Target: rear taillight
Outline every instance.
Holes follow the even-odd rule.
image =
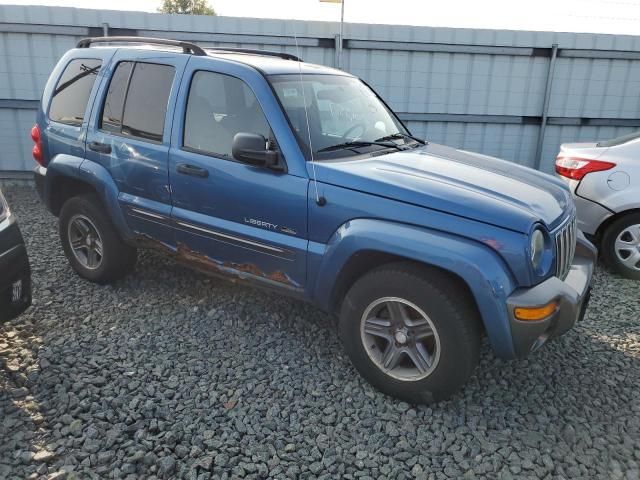
[[[30,135],[34,143],[32,151],[33,158],[41,165],[43,165],[43,158],[41,136],[39,126],[36,124],[34,124],[31,130]]]
[[[583,158],[562,156],[558,156],[556,160],[556,172],[560,175],[567,178],[575,180],[582,180],[584,176],[589,173],[608,170],[613,168],[617,165],[614,163]]]

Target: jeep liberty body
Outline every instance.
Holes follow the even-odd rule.
[[[272,288],[311,303],[339,317],[339,336],[356,369],[379,390],[411,402],[432,402],[448,397],[465,383],[478,364],[481,336],[486,335],[497,357],[523,358],[552,338],[566,332],[585,314],[597,252],[576,227],[575,206],[562,180],[510,162],[423,141],[414,137],[369,86],[347,72],[303,62],[290,54],[236,49],[203,49],[191,43],[168,40],[112,37],[84,40],[62,57],[47,83],[33,130],[36,183],[42,200],[58,219],[62,246],[73,268],[86,279],[103,284],[119,279],[134,267],[138,247],[155,247],[200,270]]]

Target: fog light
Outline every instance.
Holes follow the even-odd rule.
[[[514,309],[514,313],[515,317],[519,320],[530,321],[535,321],[542,320],[548,317],[554,313],[558,307],[558,303],[554,301],[550,303],[541,307],[518,307]]]

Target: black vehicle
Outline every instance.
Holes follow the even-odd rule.
[[[15,218],[12,214],[4,197],[0,190],[0,322],[4,322],[16,317],[31,305],[31,287],[30,268],[27,253],[22,236]]]

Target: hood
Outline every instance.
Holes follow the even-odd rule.
[[[566,211],[573,208],[570,193],[564,182],[554,177],[532,169],[492,157],[430,143],[426,146],[407,151],[397,152],[369,158],[316,162],[315,168],[318,181],[327,183],[441,211],[528,234],[533,223],[542,222],[550,231],[562,222]]]

